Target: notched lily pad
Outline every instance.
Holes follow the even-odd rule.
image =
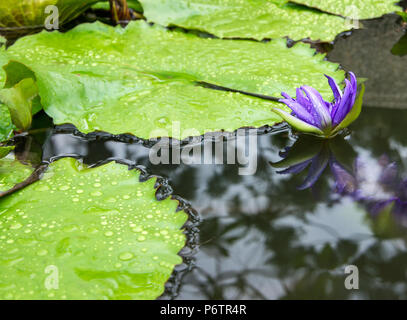
[[[169,31],[159,26],[152,27],[143,21],[131,22],[126,29],[109,27],[100,23],[84,24],[66,33],[43,33],[22,38],[6,52],[12,64],[22,64],[34,72],[42,104],[46,113],[53,118],[56,124],[72,123],[81,131],[86,133],[98,130],[115,134],[130,133],[145,139],[166,136],[181,139],[223,129],[229,131],[248,126],[257,127],[274,124],[281,121],[280,117],[270,110],[277,105],[284,108],[281,104],[236,93],[203,88],[197,85],[200,81],[238,90],[278,97],[283,90],[293,95],[296,87],[306,84],[317,88],[327,100],[331,99],[331,91],[325,80],[324,74],[332,75],[339,84],[344,78],[344,72],[338,69],[338,65],[324,60],[324,55],[318,54],[306,44],[300,43],[288,49],[285,40],[280,39],[265,43],[249,41],[228,41],[217,39],[203,39],[195,35]],[[26,69],[9,66],[7,70]]]
[[[292,0],[295,2],[319,9],[325,12],[335,14],[354,19],[367,19],[376,18],[388,13],[399,11],[401,11],[401,7],[396,5],[399,2],[396,0]]]
[[[207,32],[222,38],[251,38],[259,40],[270,38],[288,37],[294,40],[299,40],[308,38],[327,42],[333,41],[337,35],[352,28],[343,18],[316,11],[308,8],[283,1],[260,0],[252,1],[228,0],[140,0],[147,20],[156,23],[166,26],[177,26],[189,29],[193,29]]]
[[[183,211],[176,212],[179,202],[169,198],[157,202],[155,195],[155,179],[139,182],[140,173],[135,170],[128,171],[127,166],[111,163],[92,169],[84,168],[75,159],[63,159],[51,164],[43,179],[15,193],[0,200],[0,298],[5,299],[155,299],[163,293],[165,283],[172,273],[174,266],[183,261],[177,253],[185,246],[185,236],[181,229],[187,219],[187,214]]]

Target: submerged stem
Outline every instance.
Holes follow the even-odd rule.
[[[126,23],[134,19],[138,19],[143,18],[143,16],[129,8],[126,0],[109,0],[112,18],[115,24]]]

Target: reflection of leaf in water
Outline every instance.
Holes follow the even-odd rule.
[[[95,169],[83,169],[74,159],[62,159],[50,165],[43,179],[11,195],[0,200],[0,252],[0,297],[8,299],[154,299],[163,293],[165,283],[171,274],[175,265],[181,263],[182,259],[177,254],[185,244],[185,237],[181,229],[187,218],[184,211],[176,212],[178,202],[168,198],[161,201],[156,200],[154,187],[156,178],[143,182],[139,182],[139,171],[128,171],[127,166],[111,163]],[[57,266],[59,275],[59,290],[48,290],[43,286],[47,276],[43,271],[49,266]]]
[[[405,230],[401,229],[393,211],[395,205],[395,201],[390,202],[378,212],[376,212],[374,217],[369,220],[372,226],[372,230],[373,230],[376,236],[384,239],[389,238],[389,239],[396,238],[403,234]]]
[[[398,56],[403,56],[407,55],[407,33],[400,38],[400,39],[393,47],[391,50],[391,53]]]
[[[293,94],[296,87],[306,84],[317,88],[328,101],[333,96],[323,74],[332,75],[339,84],[344,78],[344,71],[337,70],[338,65],[323,60],[325,55],[318,54],[306,44],[298,43],[292,48],[287,48],[285,40],[280,39],[265,43],[249,41],[228,41],[216,39],[204,39],[192,34],[166,30],[158,26],[152,27],[143,21],[129,23],[126,29],[109,27],[100,23],[84,24],[64,34],[53,32],[24,37],[7,50],[8,57],[23,63],[35,73],[40,97],[45,110],[57,124],[72,123],[84,132],[101,130],[116,134],[131,133],[142,138],[169,136],[180,139],[223,129],[229,131],[245,126],[260,127],[264,125],[272,125],[282,120],[270,110],[279,103],[234,93],[198,87],[194,81],[202,81],[238,90],[278,97],[283,90]],[[8,70],[15,69],[9,66],[18,62],[8,64]],[[178,121],[180,126],[180,133],[176,127]]]

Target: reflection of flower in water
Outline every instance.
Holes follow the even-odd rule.
[[[407,225],[407,179],[400,174],[397,164],[393,162],[385,155],[376,160],[357,157],[351,146],[341,137],[329,140],[319,140],[314,138],[298,139],[292,147],[280,152],[282,160],[270,164],[276,168],[284,168],[284,170],[276,171],[280,174],[299,174],[308,168],[308,173],[304,181],[297,189],[301,190],[313,187],[327,167],[329,167],[334,179],[337,193],[351,197],[356,201],[365,205],[373,216],[378,216],[385,212],[393,213],[399,224]]]
[[[328,140],[306,137],[300,137],[293,146],[279,153],[283,159],[270,165],[276,168],[286,168],[276,172],[280,174],[299,174],[309,167],[307,176],[302,184],[297,188],[301,190],[313,187],[322,174],[329,165],[331,171],[335,178],[336,188],[339,193],[352,193],[356,191],[356,181],[353,175],[349,173],[352,169],[352,160],[355,156],[355,152],[351,147],[342,137],[338,137]]]
[[[343,193],[352,194],[356,192],[357,190],[357,182],[354,176],[349,172],[338,162],[334,159],[330,161],[330,165],[331,171],[334,176],[336,187],[337,192],[342,194]]]
[[[370,210],[374,214],[378,214],[384,210],[389,209],[397,215],[405,215],[407,212],[407,179],[400,174],[397,164],[393,162],[385,155],[382,155],[376,162],[367,164],[359,159],[358,158],[356,168],[356,178],[358,182],[358,189],[356,194],[354,195],[356,199],[367,204]]]

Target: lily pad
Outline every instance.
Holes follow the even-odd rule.
[[[34,27],[43,28],[45,21],[49,14],[45,13],[46,6],[53,5],[59,9],[59,22],[62,24],[77,17],[77,16],[99,0],[17,0],[2,0],[0,3],[0,31],[2,28],[6,29]]]
[[[268,0],[245,1],[237,0],[140,0],[147,20],[156,23],[166,26],[176,26],[208,32],[220,38],[251,38],[259,40],[267,38],[275,38],[288,37],[294,40],[308,39],[332,42],[338,34],[352,28],[343,18],[330,15],[284,1],[275,2]]]
[[[13,146],[0,146],[0,159],[1,159],[8,155],[14,148]]]
[[[394,0],[294,0],[294,2],[317,8],[323,11],[355,19],[367,19],[376,18],[388,13],[399,11],[401,11],[401,7],[395,5],[400,1]]]
[[[139,1],[137,0],[127,0],[127,3],[128,7],[136,11],[137,12],[142,12],[143,10],[141,5]],[[110,10],[110,4],[108,0],[104,0],[97,3],[92,6],[92,9],[99,9],[106,10]]]
[[[0,66],[2,66],[6,64],[7,62],[7,57],[5,53],[6,50],[4,45],[6,42],[5,38],[4,38],[0,36]],[[4,84],[5,80],[5,76],[6,76],[5,72],[1,67],[0,70],[0,88],[2,88]]]
[[[0,159],[4,158],[12,149],[13,151],[13,147],[3,146],[2,147],[1,142],[3,142],[7,140],[12,137],[15,127],[12,122],[10,113],[6,105],[5,105],[0,102]],[[3,191],[1,187],[0,186],[0,191]],[[0,57],[1,59],[1,54]]]
[[[10,113],[6,105],[5,105],[0,102],[0,142],[4,141],[8,139],[12,136],[14,128],[15,128],[12,122]]]
[[[143,12],[143,9],[139,1],[137,0],[127,0],[127,3],[129,7],[130,8],[138,12]]]
[[[186,212],[175,212],[179,202],[168,198],[158,202],[155,197],[155,178],[139,183],[139,171],[129,171],[127,166],[112,163],[93,169],[83,168],[75,159],[62,159],[52,164],[41,180],[7,197],[0,199],[0,298],[5,299],[155,299],[163,293],[165,283],[172,273],[174,266],[182,262],[181,257],[177,254],[185,244],[185,236],[181,229],[187,218]]]
[[[168,136],[179,139],[220,130],[232,131],[244,126],[254,126],[273,125],[282,119],[270,110],[277,105],[284,108],[282,104],[237,93],[210,89],[197,86],[200,81],[243,91],[278,97],[283,90],[294,95],[296,87],[306,84],[318,89],[327,100],[332,99],[332,93],[323,75],[327,74],[335,78],[338,83],[344,79],[344,72],[338,69],[338,65],[324,60],[324,55],[318,54],[306,44],[300,42],[291,48],[287,48],[285,40],[279,39],[264,43],[244,40],[238,41],[228,41],[217,39],[207,39],[177,31],[170,31],[158,26],[151,27],[145,21],[137,21],[129,24],[126,29],[119,27],[114,28],[100,23],[84,24],[66,33],[46,32],[20,39],[6,52],[9,59],[22,63],[34,72],[42,104],[46,113],[51,116],[56,124],[72,123],[83,132],[101,130],[115,134],[131,133],[141,138]],[[11,75],[17,82],[18,72]],[[18,70],[9,64],[7,70]]]
[[[0,102],[7,106],[10,113],[12,122],[18,129],[23,130],[27,130],[31,125],[33,110],[32,106],[33,104],[33,100],[38,94],[38,89],[33,78],[25,78],[11,88],[5,88],[0,91]]]
[[[34,169],[19,162],[9,157],[4,158],[0,157],[0,174],[0,193],[8,190],[12,188],[17,184],[20,183],[29,177],[33,173]],[[5,157],[14,147],[2,147],[0,150],[0,155],[2,152]]]

